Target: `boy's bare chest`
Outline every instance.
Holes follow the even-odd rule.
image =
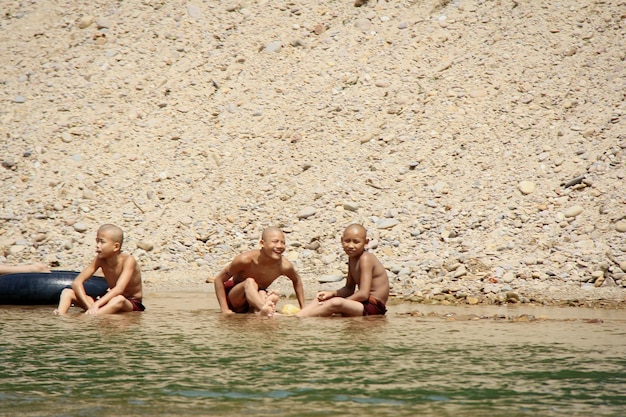
[[[109,266],[111,265],[103,265],[102,264],[101,269],[107,281],[112,280],[116,280],[119,276],[121,273],[122,269],[121,265]]]
[[[278,276],[282,275],[282,268],[278,265],[267,266],[255,264],[251,264],[247,269],[243,271],[243,278],[248,278],[252,277],[260,284],[269,284],[275,280]]]

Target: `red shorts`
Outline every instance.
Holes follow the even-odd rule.
[[[133,307],[133,310],[131,311],[143,311],[145,310],[145,306],[142,303],[142,299],[134,298],[130,298],[126,297],[128,301],[130,301]]]
[[[364,307],[363,316],[374,315],[385,315],[386,311],[387,311],[385,303],[372,296],[370,296],[367,300],[362,302]]]

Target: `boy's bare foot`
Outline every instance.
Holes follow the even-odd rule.
[[[265,305],[266,303],[267,305],[268,301],[276,305],[280,298],[280,292],[276,290],[271,290],[273,291],[269,291],[265,300]]]
[[[261,309],[259,313],[261,316],[266,317],[272,317],[275,313],[275,304],[273,303],[266,303]]]
[[[273,290],[267,293],[268,294],[262,307],[259,312],[261,316],[272,317],[276,312],[276,305],[280,298],[279,296],[280,292]]]

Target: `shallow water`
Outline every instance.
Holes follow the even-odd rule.
[[[52,307],[0,306],[0,415],[53,416],[173,415],[232,416],[311,416],[334,415],[383,416],[626,416],[626,311],[528,307],[452,307],[413,305],[391,306],[387,317],[372,319],[356,318],[298,319],[290,316],[266,319],[245,315],[221,317],[212,293],[148,293],[147,312],[105,317],[90,317],[75,313],[60,317],[52,315]]]

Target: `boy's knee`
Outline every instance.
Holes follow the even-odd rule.
[[[244,285],[248,287],[252,286],[253,287],[258,288],[258,285],[254,278],[246,278],[244,282]]]
[[[70,288],[64,288],[61,293],[61,297],[67,298],[68,297],[74,297],[75,295],[75,291]]]
[[[326,302],[331,310],[335,312],[339,311],[343,304],[344,299],[340,297],[334,297],[327,301]]]
[[[110,300],[110,304],[111,303],[119,305],[123,304],[126,300],[126,298],[122,295],[117,295]]]

